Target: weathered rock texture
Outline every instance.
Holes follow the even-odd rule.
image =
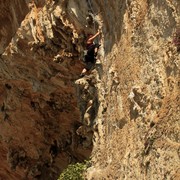
[[[0,49],[1,53],[0,66],[0,104],[1,108],[0,119],[0,176],[1,180],[38,179],[56,179],[62,170],[70,163],[80,161],[87,158],[91,155],[92,163],[86,174],[87,179],[167,179],[180,179],[180,137],[179,76],[180,56],[176,46],[172,43],[173,35],[180,22],[180,0],[125,0],[75,0],[55,0],[15,1],[1,1],[0,11],[1,25],[0,36],[1,42]],[[103,63],[97,65],[91,73],[83,78],[78,79],[83,66],[81,61],[85,38],[88,33],[98,29],[103,32],[100,38],[101,46],[99,60]],[[90,13],[95,15],[95,23]],[[93,140],[93,150],[91,154]]]
[[[0,17],[1,21],[0,38],[0,54],[2,54],[4,50],[7,46],[11,40],[12,37],[14,36],[17,29],[20,25],[21,21],[23,20],[25,16],[28,12],[28,8],[27,5],[24,0],[10,0],[12,1],[1,0],[0,5]]]
[[[92,147],[92,140],[86,145],[86,140],[81,134],[77,134],[77,129],[82,125],[79,108],[77,102],[77,94],[75,84],[83,67],[81,62],[78,57],[79,55],[78,46],[76,46],[76,41],[80,41],[75,27],[68,18],[67,2],[63,1],[60,3],[52,1],[43,1],[22,3],[18,0],[10,3],[1,2],[2,4],[1,8],[10,8],[10,10],[20,12],[24,10],[23,16],[17,14],[11,17],[8,13],[3,15],[11,20],[11,23],[6,20],[2,26],[4,29],[1,33],[2,40],[4,43],[1,48],[3,53],[1,56],[0,67],[0,75],[1,79],[0,84],[0,104],[1,108],[0,121],[0,139],[1,143],[0,148],[0,178],[4,180],[7,179],[56,179],[64,168],[70,163],[77,162],[89,157]],[[18,22],[18,24],[14,24],[14,20]],[[6,36],[6,41],[2,39]],[[25,13],[28,13],[24,19]]]
[[[98,124],[98,130],[93,153],[93,158],[94,164],[89,170],[87,174],[87,179],[180,179],[180,173],[180,101],[179,96],[180,94],[179,73],[180,61],[180,55],[176,48],[172,42],[172,36],[180,21],[180,1],[145,1],[137,0],[135,1],[126,1],[122,6],[115,4],[119,1],[109,1],[107,7],[114,9],[110,15],[111,19],[106,19],[103,24],[105,41],[105,57],[103,63],[103,72],[102,85],[104,88],[99,89],[99,93],[105,100],[100,103],[98,116],[96,120]],[[121,23],[111,31],[107,30],[109,23],[113,28],[118,16],[122,17]],[[118,12],[123,12],[123,18]],[[115,38],[118,33],[120,33],[118,39]],[[115,10],[119,7],[118,11]]]

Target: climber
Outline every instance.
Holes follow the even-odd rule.
[[[98,44],[94,43],[94,39],[99,35],[100,35],[100,31],[98,29],[98,31],[95,35],[91,34],[88,35],[88,40],[87,38],[86,44],[87,54],[85,56],[85,62],[86,66],[85,67],[82,71],[80,77],[83,77],[93,66],[96,62],[96,58],[98,50],[100,46],[100,44]]]

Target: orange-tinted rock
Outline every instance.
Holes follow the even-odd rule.
[[[135,0],[126,2],[122,0],[66,1],[45,0],[29,1],[13,1],[9,3],[1,0],[1,8],[11,12],[7,15],[2,9],[2,18],[7,17],[0,33],[5,40],[1,44],[0,75],[0,142],[0,178],[5,179],[56,179],[62,171],[68,164],[84,160],[91,155],[92,159],[92,165],[86,173],[87,179],[178,179],[179,155],[179,54],[172,42],[172,36],[179,23],[179,10],[180,4],[178,0],[161,2],[156,0],[149,1]],[[84,65],[81,60],[83,56],[84,44],[87,34],[96,31],[99,27],[102,33],[99,38],[101,45],[95,70],[91,71],[85,77],[78,79]],[[91,13],[95,14],[95,24],[93,24],[93,17]]]
[[[15,34],[25,16],[28,12],[28,7],[25,1],[23,0],[14,0],[10,1],[2,0],[0,3],[0,20],[1,18],[0,27],[1,25],[0,34],[0,54],[2,54],[7,46],[10,42],[12,38]]]

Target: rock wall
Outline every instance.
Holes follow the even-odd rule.
[[[179,88],[179,75],[180,57],[178,49],[172,42],[173,38],[173,34],[179,26],[180,20],[179,1],[145,1],[138,0],[134,1],[126,1],[126,6],[119,11],[124,12],[121,25],[112,32],[121,32],[118,41],[108,37],[111,33],[105,32],[105,41],[111,48],[110,53],[105,47],[105,55],[103,63],[103,71],[102,86],[99,90],[99,95],[103,99],[99,107],[99,112],[96,120],[98,124],[98,130],[95,134],[97,137],[94,144],[93,157],[93,165],[89,170],[87,174],[87,179],[179,179],[180,175],[179,167],[180,163],[180,156],[179,152],[180,146],[180,133]],[[110,23],[113,28],[114,23],[111,19],[104,21]],[[115,19],[113,10],[112,19]],[[106,22],[102,25],[105,29]],[[114,42],[112,47],[110,42]]]
[[[1,0],[1,19],[7,17],[0,32],[1,43],[0,74],[1,93],[0,98],[1,111],[0,116],[0,161],[0,179],[56,179],[64,168],[70,163],[81,161],[92,156],[92,166],[87,170],[86,179],[179,179],[180,152],[179,85],[179,54],[178,49],[172,42],[174,33],[180,22],[180,4],[178,0],[171,1],[167,0],[132,0],[116,0],[112,1],[108,0],[76,0],[37,0],[13,1],[9,3]],[[84,43],[87,34],[96,32],[99,28],[102,32],[99,39],[101,46],[98,57],[100,64],[96,64],[94,70],[83,78],[78,78],[84,65],[81,60],[83,55]]]
[[[83,65],[79,58],[79,49],[82,41],[79,37],[75,25],[71,23],[68,16],[67,1],[55,1],[27,1],[22,3],[15,1],[11,3],[2,2],[1,9],[9,8],[13,13],[13,7],[19,13],[24,10],[24,16],[17,14],[9,18],[11,23],[2,24],[6,31],[3,31],[1,37],[7,38],[2,47],[2,53],[0,63],[0,93],[0,104],[1,108],[0,119],[0,139],[1,143],[0,148],[0,178],[4,180],[7,179],[57,179],[61,171],[69,164],[74,162],[81,161],[89,157],[92,149],[92,141],[85,145],[86,140],[81,134],[77,134],[77,129],[82,125],[81,118],[81,114],[77,102],[78,102],[75,81],[79,78]],[[14,20],[18,22],[18,24],[14,24]],[[7,14],[2,15],[7,16]]]
[[[5,49],[9,43],[20,25],[21,21],[23,20],[25,16],[28,12],[28,8],[26,2],[22,0],[14,0],[10,1],[2,0],[0,3],[0,17],[1,21],[0,40],[0,53],[1,55],[4,51],[4,47]]]

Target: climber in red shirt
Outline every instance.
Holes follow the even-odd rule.
[[[95,44],[94,41],[94,40],[100,33],[100,31],[98,31],[95,35],[91,34],[88,35],[88,40],[87,38],[86,44],[87,54],[85,56],[85,63],[86,65],[81,74],[80,77],[83,77],[86,73],[87,72],[92,68],[96,61],[96,58],[98,50],[100,45],[99,44]]]

